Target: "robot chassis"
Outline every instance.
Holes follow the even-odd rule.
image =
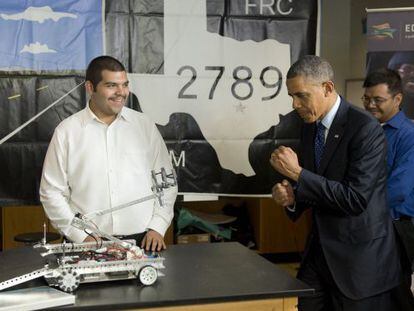
[[[175,170],[168,175],[163,167],[159,173],[151,172],[152,182],[152,194],[131,202],[107,209],[83,215],[77,213],[70,224],[76,228],[87,231],[101,239],[107,239],[94,242],[50,244],[46,244],[46,237],[42,239],[41,243],[33,246],[40,250],[40,255],[48,260],[47,264],[42,268],[29,273],[0,283],[0,290],[20,284],[43,276],[49,285],[57,287],[66,292],[74,292],[81,283],[86,283],[130,279],[139,279],[140,283],[147,286],[155,283],[158,277],[165,275],[159,270],[165,268],[163,264],[164,258],[156,254],[146,254],[141,248],[137,246],[135,240],[122,240],[101,231],[92,223],[92,218],[122,209],[132,205],[155,199],[163,206],[163,200],[164,190],[177,185]]]

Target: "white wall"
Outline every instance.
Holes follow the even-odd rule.
[[[349,71],[350,23],[350,6],[351,0],[321,0],[321,26],[320,43],[321,47],[320,52],[320,56],[328,60],[334,68],[336,88],[340,94],[344,94],[345,86],[345,81],[349,76]]]

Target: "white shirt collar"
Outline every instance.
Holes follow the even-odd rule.
[[[103,123],[93,112],[90,108],[90,102],[88,102],[84,110],[84,112],[82,118],[82,122],[83,126],[85,126],[89,123],[95,120],[98,122]],[[128,121],[129,118],[128,115],[127,109],[122,109],[120,113],[117,114],[116,120],[122,119]]]
[[[337,99],[336,99],[335,103],[330,110],[326,115],[321,121],[325,128],[329,130],[335,117],[340,105],[341,99],[339,95],[337,95]]]

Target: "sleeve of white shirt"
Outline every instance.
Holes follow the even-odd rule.
[[[148,225],[148,229],[154,230],[164,236],[165,233],[172,221],[174,214],[174,205],[178,190],[176,186],[165,190],[163,198],[164,206],[160,206],[157,199],[155,200],[154,209],[153,215],[151,220]],[[163,139],[155,125],[154,125],[152,130],[151,141],[153,156],[153,169],[158,173],[163,166],[166,170],[167,174],[171,172],[173,168],[170,159],[168,151]]]
[[[87,234],[81,230],[73,227],[70,224],[75,214],[70,207],[68,201],[70,194],[70,190],[67,177],[67,150],[65,140],[63,133],[59,132],[59,127],[55,131],[48,148],[43,167],[42,177],[40,187],[40,199],[47,215],[54,227],[71,240],[75,242],[81,242],[86,238]]]

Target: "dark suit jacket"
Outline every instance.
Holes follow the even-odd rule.
[[[367,113],[342,100],[340,106],[329,131],[319,169],[315,170],[314,157],[314,148],[315,124],[304,124],[299,157],[303,169],[298,182],[296,192],[296,213],[290,216],[296,219],[305,208],[312,208],[314,223],[313,238],[319,238],[329,268],[337,285],[343,294],[352,299],[359,299],[372,296],[398,285],[400,277],[400,268],[391,219],[386,204],[386,150],[384,133],[377,120]],[[311,236],[308,245],[313,241]]]

